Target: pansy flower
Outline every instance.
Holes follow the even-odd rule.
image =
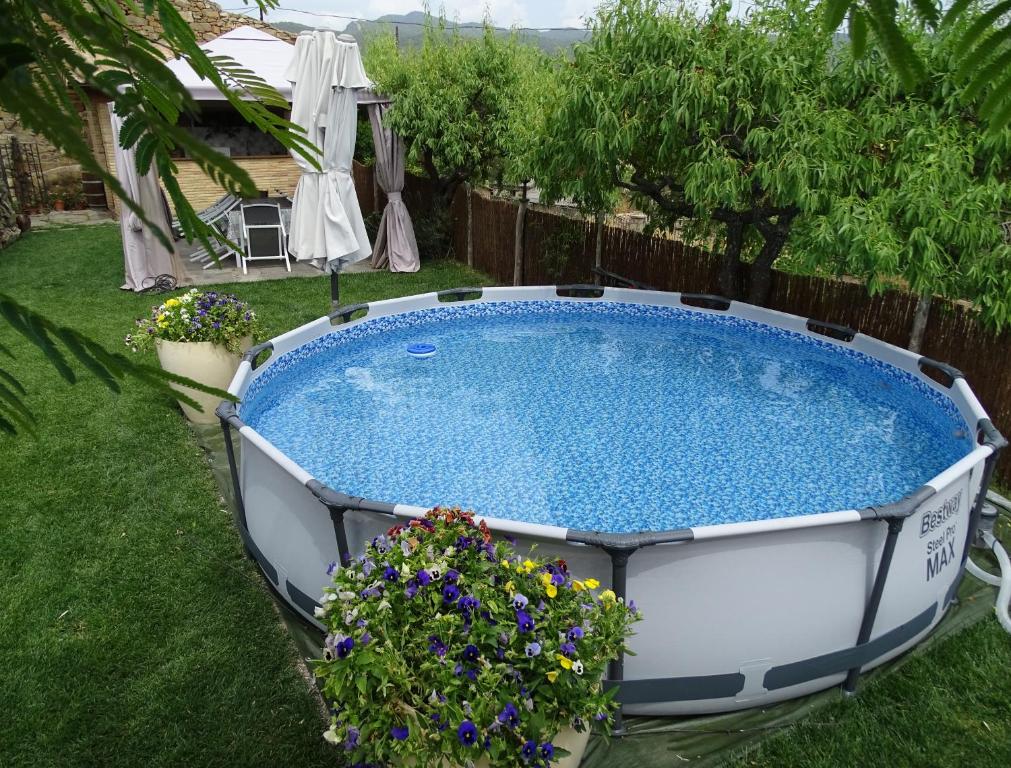
[[[479,734],[475,724],[469,720],[464,720],[459,727],[457,733],[458,739],[461,744],[465,746],[472,746],[477,743]]]
[[[396,740],[403,741],[407,739],[409,735],[409,727],[405,725],[403,726],[395,726],[391,727],[390,732],[391,736]]]
[[[516,614],[517,625],[521,633],[532,632],[535,627],[535,623],[532,617],[526,612],[519,609]]]
[[[447,604],[453,603],[459,596],[459,588],[454,584],[450,583],[445,585],[442,592],[443,596],[443,602]]]
[[[525,609],[528,604],[528,598],[521,593],[517,593],[513,599],[513,604],[514,608],[518,611]]]
[[[529,762],[536,756],[537,748],[536,742],[532,740],[527,740],[520,749],[522,758],[525,762]]]

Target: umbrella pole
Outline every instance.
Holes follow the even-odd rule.
[[[330,274],[330,291],[332,310],[334,310],[340,305],[339,288],[339,272],[333,270]]]

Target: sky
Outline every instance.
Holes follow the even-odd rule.
[[[496,25],[506,27],[513,25],[538,28],[547,27],[584,27],[586,17],[591,15],[599,0],[442,0],[430,3],[432,13],[437,13],[440,7],[444,8],[447,18],[460,21],[480,21],[487,10]],[[299,11],[372,19],[387,14],[401,14],[422,9],[423,0],[280,0],[280,8],[268,12],[267,21],[293,21],[313,26],[328,26],[342,30],[348,21],[337,18],[310,15]],[[240,13],[244,5],[241,0],[216,0],[223,9]]]

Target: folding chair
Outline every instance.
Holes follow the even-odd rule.
[[[209,224],[214,224],[241,203],[241,200],[233,195],[227,194],[207,208],[199,212],[196,216],[203,222]],[[176,239],[180,239],[182,236],[181,226],[178,218],[172,220],[171,227]]]
[[[241,209],[246,254],[237,254],[243,269],[243,273],[247,274],[247,262],[252,260],[283,259],[288,272],[292,271],[286,246],[287,236],[277,203],[243,203]]]

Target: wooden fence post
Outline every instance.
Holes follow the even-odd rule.
[[[515,233],[514,258],[514,266],[513,285],[518,286],[522,285],[524,247],[524,232],[525,218],[527,206],[527,184],[525,180],[522,185],[522,195],[519,207],[517,213]]]
[[[466,221],[466,254],[468,267],[473,268],[474,264],[473,253],[473,214],[472,197],[473,189],[471,183],[465,183],[467,216]]]
[[[932,299],[931,293],[920,294],[915,310],[908,348],[912,352],[920,352],[929,318]]]
[[[604,221],[604,215],[603,211],[596,211],[595,216],[596,235],[595,244],[595,261],[594,282],[597,286],[601,284],[601,277],[598,271],[602,268],[602,248]]]

